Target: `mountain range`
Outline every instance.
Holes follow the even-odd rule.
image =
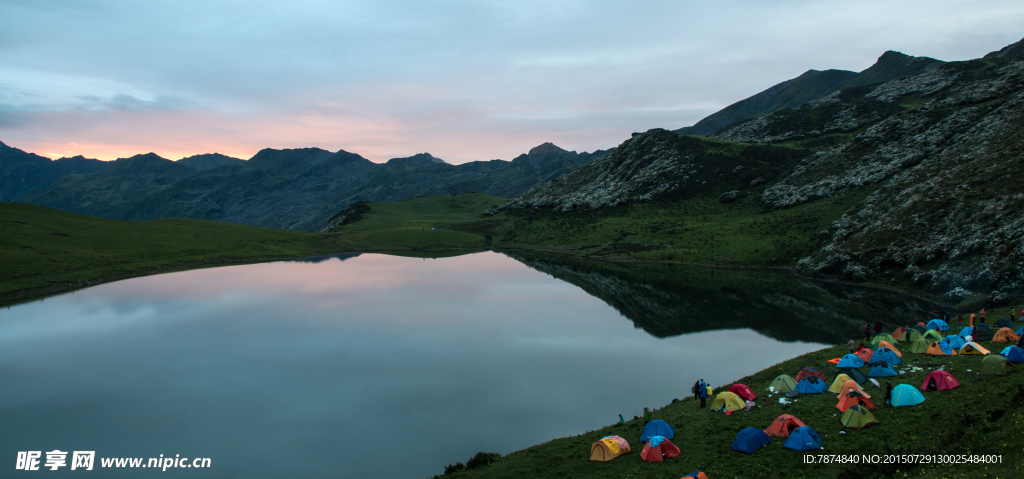
[[[426,153],[378,164],[343,150],[332,152],[316,148],[274,150],[263,149],[247,161],[218,154],[199,155],[172,161],[151,153],[106,162],[78,157],[52,160],[0,144],[0,199],[21,201],[110,219],[139,220],[165,217],[189,217],[287,229],[318,230],[340,209],[357,201],[396,201],[424,195],[461,193],[472,191],[501,196],[514,195],[535,184],[556,178],[608,153],[605,151],[576,153],[545,142],[510,161],[494,160],[451,165]]]

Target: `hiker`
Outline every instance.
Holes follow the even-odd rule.
[[[882,326],[882,322],[879,320],[877,320],[874,326],[875,335],[877,336],[877,335],[881,334]]]
[[[863,343],[860,343],[857,349],[858,352],[864,349],[867,349]]]
[[[980,312],[980,323],[985,323],[986,317],[986,312],[984,308],[982,308]]]
[[[857,344],[855,340],[851,339],[848,344],[848,349],[851,354],[856,353],[857,349]]]
[[[695,400],[699,399],[700,395],[699,391],[700,387],[700,381],[698,381],[692,386],[691,391],[695,396]]]
[[[700,408],[704,408],[706,404],[706,399],[708,395],[707,388],[702,379],[701,382],[702,386],[699,391],[700,403]]]
[[[958,322],[957,320],[959,330],[961,330],[962,332],[963,326],[963,319],[962,315],[958,315]]]
[[[893,387],[889,381],[886,381],[886,391],[884,400],[884,404],[891,406],[892,393]]]
[[[871,328],[869,324],[867,326],[866,324],[864,329],[865,335],[865,339],[866,341],[870,341],[870,334]]]

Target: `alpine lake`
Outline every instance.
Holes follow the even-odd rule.
[[[751,270],[605,262],[481,252],[437,259],[365,254],[193,270],[109,283],[0,310],[0,452],[6,477],[426,478],[481,451],[505,454],[559,437],[582,434],[687,396],[698,378],[717,387],[792,357],[861,335],[865,323],[880,319],[887,324],[939,314],[937,306],[899,293],[806,279],[784,270]],[[210,458],[209,468],[103,468],[101,458],[156,458],[161,457]],[[55,471],[13,471],[18,451],[42,451],[41,467],[52,450],[68,452],[67,465]],[[72,451],[96,451],[93,471],[70,470]]]

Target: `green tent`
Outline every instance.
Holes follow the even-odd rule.
[[[1001,356],[990,355],[983,358],[980,368],[978,368],[979,374],[988,375],[994,375],[1005,376],[1007,368],[1015,368],[1009,361],[1009,360]]]
[[[943,341],[943,336],[935,330],[929,330],[922,335],[922,339],[928,342],[939,341]]]
[[[918,354],[926,354],[930,344],[924,340],[919,338],[917,340],[910,342],[908,346],[904,349],[907,351]]]
[[[883,334],[876,335],[871,341],[873,347],[877,349],[879,341],[885,341],[891,344],[895,344],[896,340],[892,335],[885,333],[881,333]]]
[[[920,324],[912,326],[912,330],[913,329],[922,334],[928,330],[923,324]]]
[[[859,370],[852,368],[844,368],[838,370],[836,374],[845,374],[851,379],[855,381],[859,384],[864,384],[867,380],[866,376]]]
[[[923,338],[921,333],[917,331],[911,331],[911,333],[909,334],[909,340],[906,339],[908,335],[904,335],[905,341],[912,342]]]
[[[853,429],[860,429],[874,424],[878,424],[877,420],[871,412],[865,407],[861,405],[852,406],[842,415],[841,420],[843,426]]]
[[[791,392],[796,390],[797,382],[791,376],[784,374],[778,376],[771,382],[770,387],[773,387],[775,391],[784,392]]]

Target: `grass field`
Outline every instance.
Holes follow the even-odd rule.
[[[790,405],[779,405],[778,396],[762,397],[771,381],[780,374],[794,375],[808,365],[822,370],[831,382],[837,369],[827,361],[847,353],[845,345],[808,353],[738,380],[761,395],[754,410],[734,412],[731,416],[699,408],[699,402],[687,396],[694,381],[700,378],[700,369],[666,366],[666,380],[679,383],[680,401],[653,411],[647,419],[665,419],[677,432],[672,442],[682,450],[681,456],[658,463],[641,461],[639,437],[645,420],[638,418],[576,436],[558,439],[510,454],[488,465],[450,473],[439,477],[494,478],[677,478],[699,469],[712,478],[857,478],[902,477],[925,478],[969,477],[1010,478],[1024,477],[1024,371],[1013,372],[1006,376],[981,376],[976,372],[982,356],[928,356],[903,352],[904,363],[895,367],[905,373],[889,380],[893,385],[906,384],[919,387],[929,371],[941,367],[955,375],[963,386],[950,391],[924,391],[926,401],[916,406],[895,408],[883,405],[884,391],[865,382],[865,388],[878,408],[874,413],[880,424],[860,430],[843,431],[835,393],[801,395]],[[764,429],[782,413],[796,416],[822,436],[824,449],[816,453],[845,455],[944,454],[1000,455],[1002,464],[915,465],[901,464],[804,464],[804,453],[783,449],[784,438],[773,438],[773,442],[750,455],[731,450],[732,439],[745,427]],[[629,441],[633,452],[606,463],[588,461],[592,443],[607,435],[618,435]],[[995,354],[1008,343],[981,343]],[[716,394],[732,385],[713,385]]]
[[[272,229],[203,220],[175,218],[130,222],[101,219],[23,203],[0,203],[0,293],[0,301],[13,301],[81,287],[103,281],[164,271],[230,262],[252,262],[280,258],[310,256],[339,250],[340,245],[327,235]]]

